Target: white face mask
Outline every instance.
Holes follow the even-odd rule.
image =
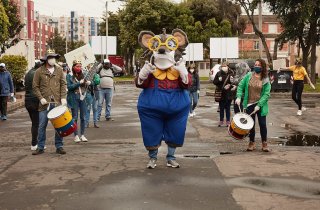
[[[56,59],[55,58],[51,58],[47,60],[47,61],[50,66],[54,66],[56,62]]]
[[[228,67],[221,67],[221,69],[225,72],[229,71],[228,70]]]
[[[190,72],[193,73],[194,71],[194,69],[190,69]]]

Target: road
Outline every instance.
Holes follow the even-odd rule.
[[[263,153],[258,150],[249,153],[245,151],[248,140],[236,141],[231,139],[225,127],[221,128],[217,127],[218,121],[217,105],[210,96],[204,94],[210,85],[204,85],[201,90],[200,104],[196,110],[197,116],[189,119],[184,147],[177,149],[177,159],[181,165],[180,169],[167,168],[165,164],[166,144],[161,145],[158,164],[155,170],[146,169],[147,155],[142,143],[140,124],[136,108],[137,100],[140,90],[130,85],[117,85],[112,110],[115,121],[101,121],[99,129],[90,127],[85,133],[90,142],[77,144],[73,142],[72,136],[65,138],[66,156],[56,155],[53,140],[54,130],[50,123],[47,130],[47,148],[44,154],[32,157],[30,149],[31,138],[30,129],[31,123],[24,108],[9,114],[8,122],[0,122],[0,209],[141,209],[218,209],[317,209],[320,205],[320,147],[284,146],[286,138],[296,134],[319,135],[318,128],[320,116],[319,99],[306,99],[306,104],[311,107],[301,116],[296,116],[296,107],[290,99],[282,98],[271,98],[268,119],[268,135],[272,153]],[[257,142],[260,150],[259,134],[257,135]]]

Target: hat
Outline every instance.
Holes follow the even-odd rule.
[[[103,61],[104,65],[106,63],[111,63],[109,59],[104,59]]]
[[[46,62],[48,58],[53,57],[57,59],[61,58],[60,57],[60,55],[55,53],[55,51],[51,49],[48,49],[46,54],[43,58],[39,59],[44,62]]]
[[[300,57],[296,58],[296,61],[294,62],[301,64],[302,63],[302,59]]]
[[[4,63],[0,63],[0,67],[5,67],[5,64]]]
[[[82,61],[80,60],[74,60],[73,63],[73,65],[80,64],[82,64]]]

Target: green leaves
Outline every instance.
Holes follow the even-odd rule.
[[[16,84],[18,80],[22,79],[23,78],[27,68],[28,63],[25,57],[24,56],[8,55],[4,55],[4,56],[0,58],[0,63],[5,63],[6,65],[7,70],[11,73],[13,80],[14,83]]]

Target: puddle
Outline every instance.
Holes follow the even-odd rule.
[[[234,186],[241,187],[250,188],[270,193],[274,193],[297,197],[301,198],[320,199],[320,183],[316,182],[301,180],[292,179],[284,178],[276,178],[254,177],[241,177],[239,178],[234,178],[227,180],[227,183]]]
[[[232,152],[220,152],[220,155],[224,155],[233,154]]]
[[[278,141],[276,142],[284,146],[309,146],[316,147],[320,146],[320,136],[312,135],[294,134],[296,135],[294,135],[287,137],[281,137],[279,138],[284,140],[282,141]]]
[[[183,155],[184,158],[209,158],[212,156],[208,155]]]

